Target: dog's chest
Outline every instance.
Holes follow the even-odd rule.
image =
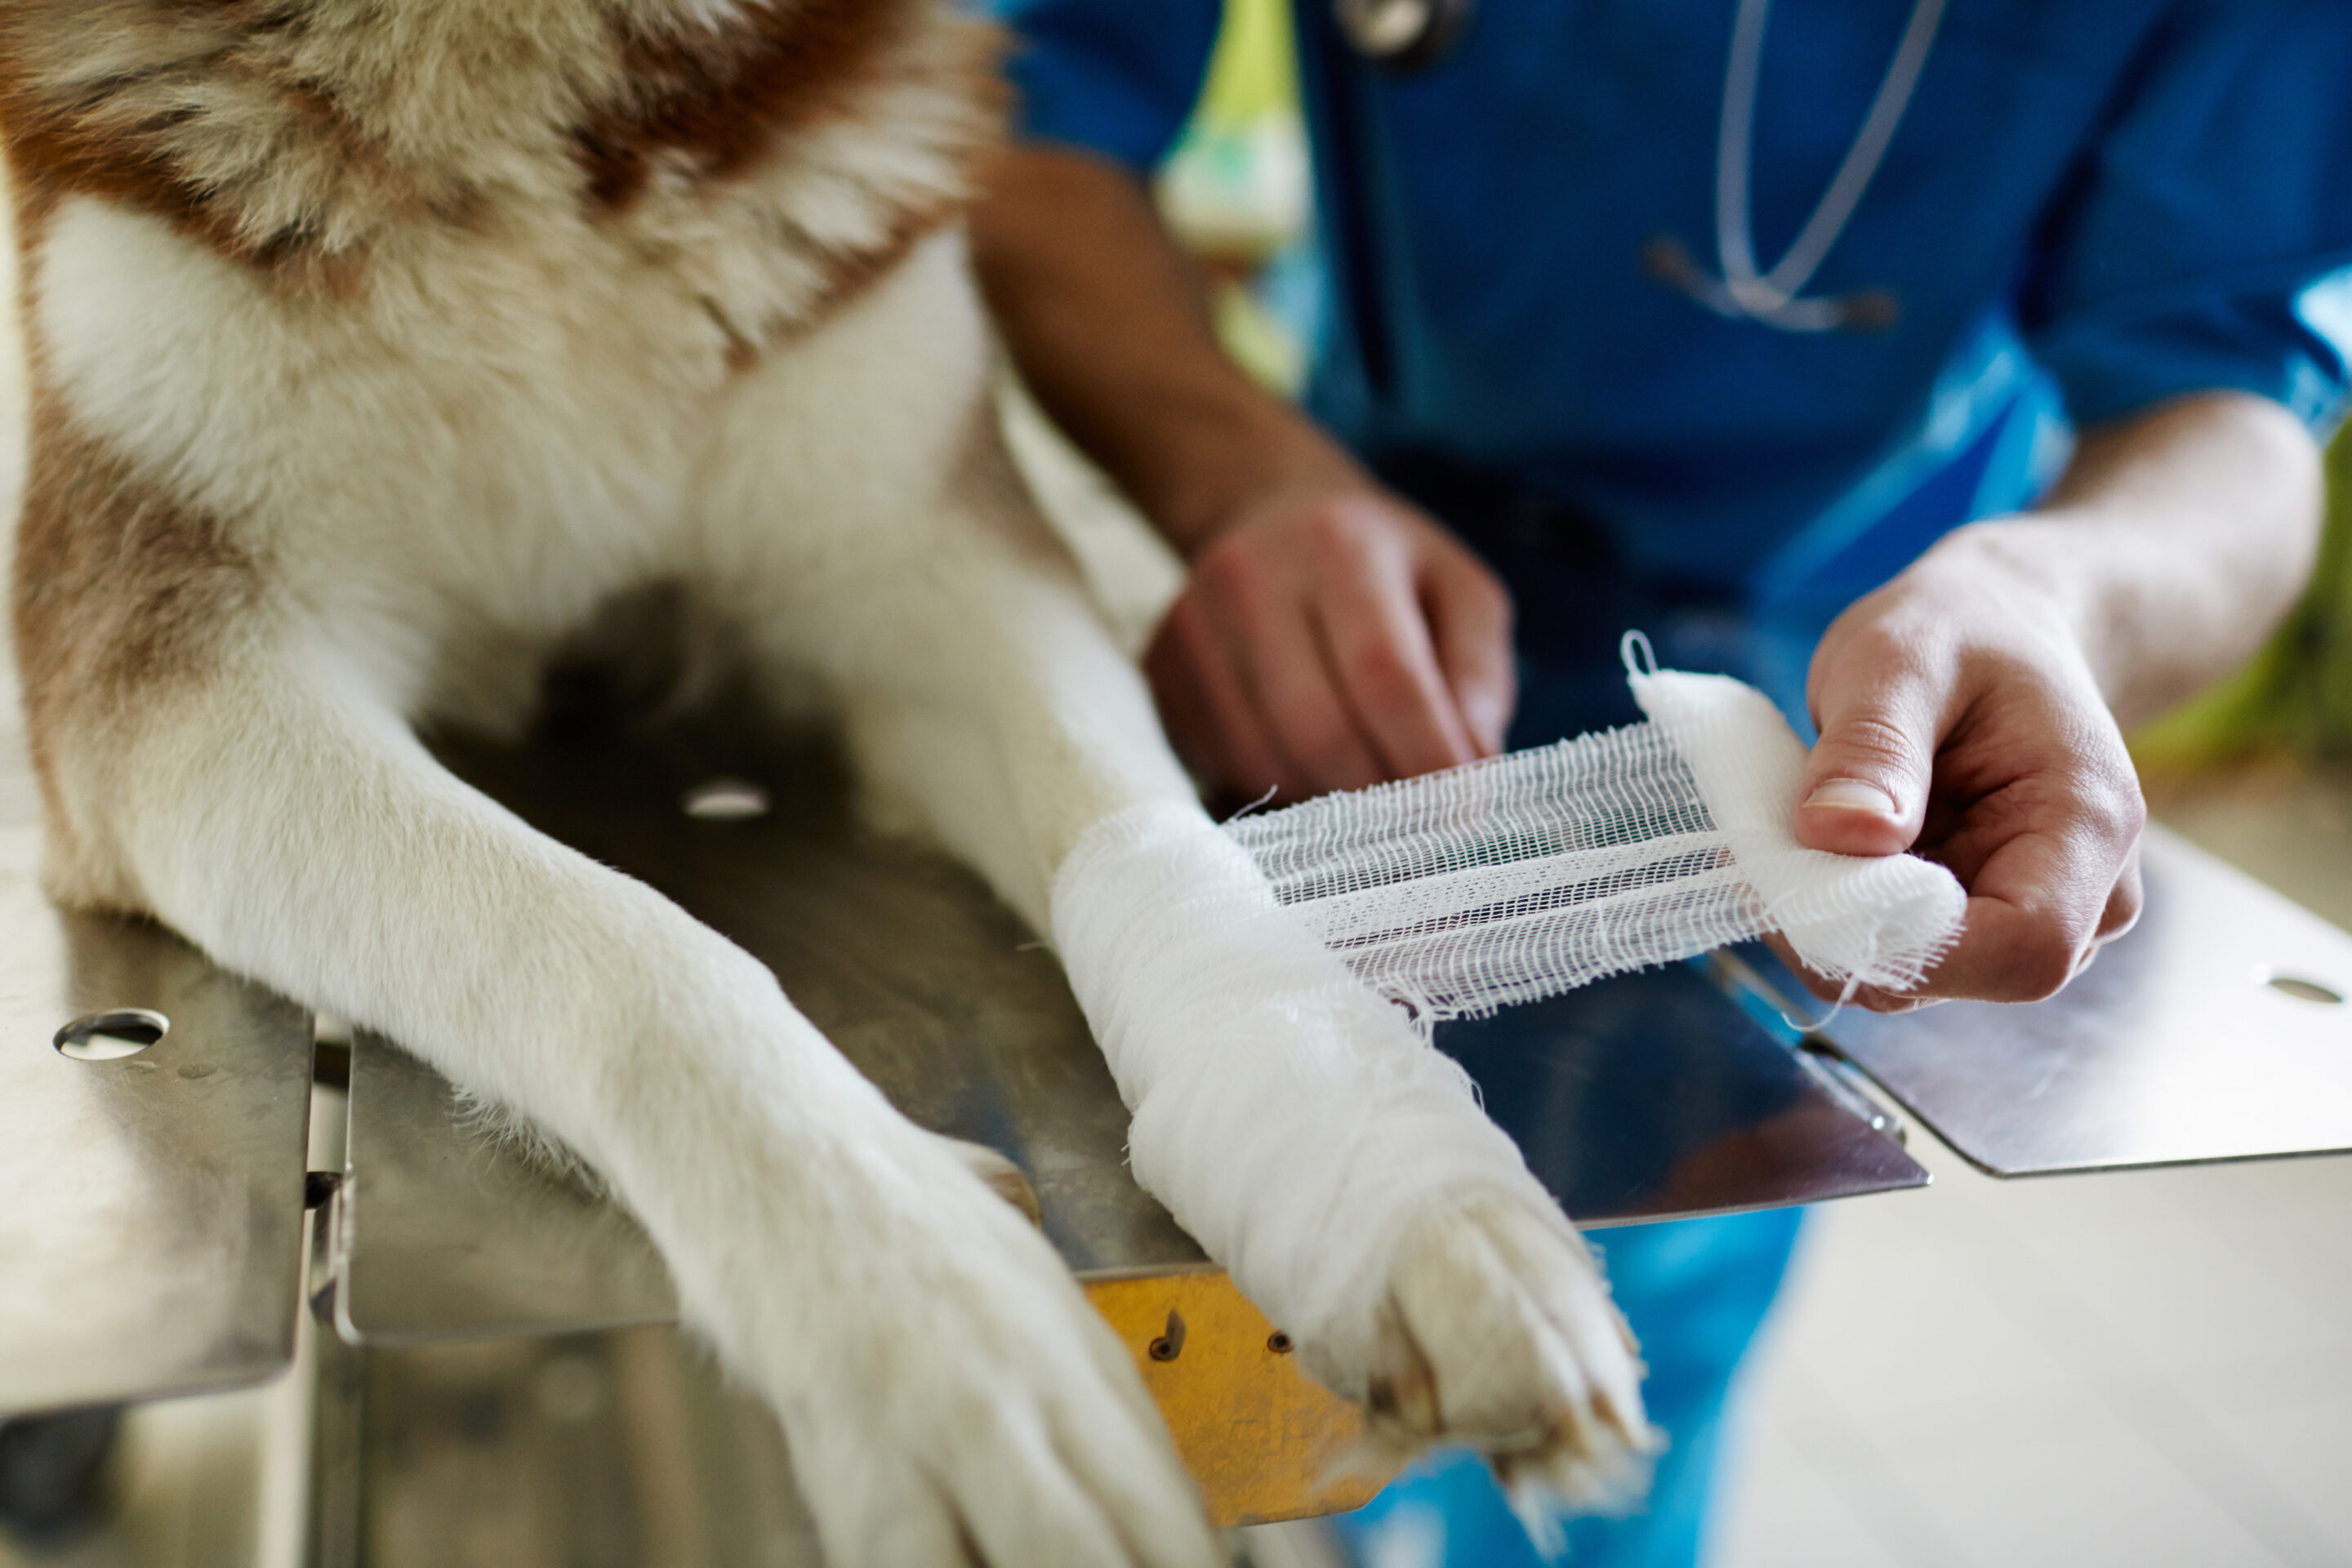
[[[353,299],[294,299],[150,217],[98,201],[74,201],[58,214],[37,259],[37,304],[51,375],[73,414],[183,491],[183,499],[252,531],[290,569],[315,559],[343,578],[372,574],[446,595],[565,615],[606,577],[651,566],[688,504],[710,416],[738,374],[723,296],[709,299],[686,269],[636,254],[617,237],[520,223],[488,239],[414,235],[384,247]]]

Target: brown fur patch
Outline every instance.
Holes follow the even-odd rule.
[[[593,201],[608,209],[624,209],[641,192],[650,174],[649,156],[659,150],[684,153],[702,178],[723,178],[745,170],[774,147],[779,137],[797,127],[851,111],[856,89],[873,84],[893,45],[923,16],[924,7],[910,0],[771,0],[749,7],[740,21],[721,28],[685,26],[660,33],[625,31],[617,39],[625,87],[621,96],[593,111],[574,136]]]
[[[203,228],[203,194],[176,174],[158,147],[140,140],[100,136],[83,110],[88,104],[56,100],[44,92],[28,39],[29,19],[20,16],[0,24],[0,132],[5,133],[14,176],[26,199],[45,209],[68,191],[85,191],[125,200],[185,227]]]
[[[918,27],[956,27],[965,35],[961,57],[947,83],[971,108],[981,131],[961,152],[968,169],[993,144],[1010,94],[995,68],[1003,44],[998,30],[966,18],[944,18],[934,0],[763,0],[730,26],[625,33],[620,41],[625,92],[590,116],[574,136],[591,201],[610,216],[625,213],[644,192],[658,153],[683,154],[698,182],[720,182],[747,174],[775,154],[795,132],[861,117],[867,96],[890,85],[905,45]],[[904,209],[879,245],[826,256],[826,280],[810,317],[821,316],[887,274],[921,241],[961,210],[961,197]],[[739,370],[755,355],[730,353]]]
[[[76,193],[110,199],[155,216],[214,249],[268,270],[348,288],[354,269],[351,234],[334,234],[337,208],[357,205],[463,217],[470,206],[463,193],[436,192],[407,173],[341,113],[331,93],[280,68],[263,45],[291,22],[288,0],[165,0],[147,16],[123,16],[120,26],[169,34],[172,47],[158,44],[114,75],[61,84],[42,52],[67,37],[51,1],[7,7],[16,14],[0,18],[0,123],[16,178],[37,206]],[[203,177],[190,168],[181,143],[206,92],[229,81],[247,89],[271,111],[255,129],[255,166],[241,178]],[[257,189],[281,178],[284,161],[297,147],[341,176],[298,203],[259,200]]]
[[[48,784],[51,749],[68,725],[119,711],[132,700],[205,672],[212,654],[260,598],[260,573],[253,557],[221,521],[184,505],[72,420],[44,382],[35,359],[30,460],[16,544],[14,587],[14,637],[36,769]]]
[[[810,314],[814,320],[857,296],[894,270],[920,242],[952,219],[960,209],[960,204],[942,203],[938,205],[903,212],[889,236],[879,245],[867,250],[832,256],[824,289]]]
[[[255,562],[218,521],[181,504],[68,418],[55,396],[43,391],[36,367],[29,468],[16,550],[13,627],[32,767],[44,805],[45,879],[52,895],[71,907],[146,913],[145,899],[68,795],[60,777],[68,754],[110,745],[107,737],[141,705],[171,700],[171,689],[200,678],[238,619],[258,602],[260,576]]]
[[[777,204],[772,243],[814,259],[824,279],[811,308],[755,328],[800,327],[882,274],[961,205],[964,172],[993,143],[1003,110],[996,30],[937,0],[747,0],[730,20],[616,20],[587,0],[561,26],[486,9],[471,21],[434,9],[437,0],[379,0],[366,7],[308,0],[0,0],[0,127],[27,199],[37,205],[83,193],[131,205],[289,284],[356,290],[375,245],[407,226],[479,227],[494,219],[513,174],[541,194],[576,189],[591,215],[626,223],[659,171],[726,203],[737,182],[791,153],[795,133],[850,126],[898,152],[884,174],[822,165],[809,178],[863,186],[888,218],[880,238],[808,233],[791,214],[792,191],[740,189],[740,200]],[[446,99],[417,96],[446,81]]]

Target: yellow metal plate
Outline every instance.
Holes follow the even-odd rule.
[[[1367,1468],[1350,1450],[1364,1431],[1360,1407],[1327,1391],[1307,1374],[1272,1325],[1218,1269],[1086,1281],[1088,1297],[1126,1342],[1215,1520],[1220,1525],[1238,1525],[1346,1511],[1363,1505],[1385,1484],[1392,1470]]]

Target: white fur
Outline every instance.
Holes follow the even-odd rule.
[[[486,232],[387,228],[351,296],[285,289],[143,214],[79,197],[54,214],[26,283],[50,389],[75,420],[184,503],[226,520],[264,568],[263,594],[194,684],[57,737],[54,776],[87,859],[63,879],[141,901],[233,967],[400,1040],[468,1090],[518,1110],[581,1153],[646,1223],[694,1322],[775,1406],[836,1563],[961,1563],[961,1534],[996,1564],[1208,1563],[1214,1553],[1132,1369],[1042,1239],[971,1176],[966,1156],[900,1119],[800,1016],[763,967],[644,886],[541,837],[436,765],[411,731],[428,719],[509,727],[524,715],[537,661],[613,595],[656,579],[682,582],[780,697],[816,682],[838,706],[877,799],[967,858],[1042,931],[1057,869],[1089,827],[1143,802],[1177,803],[1207,829],[1141,688],[1036,518],[988,416],[992,346],[950,230],[816,328],[730,373],[725,319],[765,334],[807,303],[772,253],[777,191],[646,216],[662,232],[591,226],[519,174]],[[1528,1474],[1642,1434],[1633,1364],[1580,1248],[1517,1192],[1449,1194],[1408,1230],[1361,1341],[1318,1356],[1338,1384],[1383,1394],[1390,1433],[1514,1449]],[[862,236],[874,181],[925,182],[920,155],[811,137],[779,174],[804,222]],[[446,0],[418,14],[463,20],[490,0]],[[564,0],[513,8],[558,18]]]

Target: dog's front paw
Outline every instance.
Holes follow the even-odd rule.
[[[1485,1451],[1525,1514],[1549,1496],[1580,1510],[1606,1510],[1632,1502],[1646,1478],[1647,1458],[1661,1446],[1643,1410],[1637,1348],[1581,1238],[1554,1214],[1538,1213],[1518,1194],[1474,1192],[1444,1199],[1418,1216],[1401,1237],[1376,1318],[1368,1398],[1370,1436],[1383,1447],[1409,1452],[1442,1441]]]
[[[726,1360],[771,1402],[783,1423],[798,1479],[831,1563],[881,1568],[1206,1568],[1221,1561],[1196,1493],[1125,1349],[1087,1302],[1060,1258],[1024,1214],[1002,1158],[906,1128],[837,1152],[843,1163],[814,1180],[825,1200],[793,1228],[772,1279],[743,1248],[714,1286],[719,1309],[703,1319]]]

